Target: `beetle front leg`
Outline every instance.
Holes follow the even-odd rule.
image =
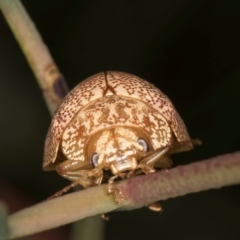
[[[56,170],[60,175],[69,180],[74,182],[77,181],[79,182],[79,185],[81,185],[85,188],[93,186],[100,185],[103,177],[103,172],[100,166],[92,169],[82,169],[82,162],[78,161],[67,160],[57,165]]]
[[[170,168],[172,166],[172,162],[170,158],[165,157],[164,155],[170,148],[171,147],[166,147],[166,148],[158,150],[147,156],[142,160],[140,162],[138,166],[138,168],[139,168],[146,174],[152,173],[156,171],[154,168],[154,166],[157,162],[158,163],[158,167],[160,167],[164,169]]]
[[[78,170],[83,167],[82,166],[82,162],[76,161],[67,160],[57,165],[56,170],[58,174],[71,181],[72,181],[72,183],[56,193],[52,196],[47,199],[51,199],[60,196],[68,191],[72,188],[78,185],[80,185],[86,188],[93,186],[100,185],[102,181],[103,176],[103,172],[101,168],[100,167],[92,168],[94,169],[90,169]]]

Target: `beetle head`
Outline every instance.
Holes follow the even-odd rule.
[[[139,160],[144,156],[146,152],[153,148],[152,147],[148,137],[143,130],[131,127],[116,127],[103,130],[93,135],[89,141],[87,145],[87,152],[88,156],[91,160],[94,166],[102,166],[102,168],[107,170],[110,169],[114,175],[118,175],[124,172],[133,171],[137,168]]]

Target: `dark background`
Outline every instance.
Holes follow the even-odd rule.
[[[239,150],[240,128],[240,57],[240,0],[231,1],[205,0],[198,1],[182,0],[161,1],[157,0],[87,0],[71,1],[57,0],[39,1],[24,0],[23,2],[71,88],[88,76],[104,70],[116,70],[132,73],[153,83],[169,96],[187,125],[191,137],[203,140],[203,145],[190,152],[177,155],[173,158],[175,165],[185,164],[218,155]],[[43,200],[69,183],[54,173],[42,172],[42,159],[44,140],[51,119],[35,79],[5,21],[1,14],[0,19],[0,128],[1,135],[0,142],[1,159],[0,164],[0,198],[5,200],[9,205],[10,213]],[[126,239],[203,240],[240,239],[240,186],[233,186],[189,195],[161,202],[165,210],[161,215],[145,209],[110,214],[111,220],[106,223],[105,239]],[[24,239],[67,239],[68,228],[66,227],[40,235],[29,237]]]

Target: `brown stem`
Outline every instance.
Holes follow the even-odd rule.
[[[68,88],[64,80],[62,75],[58,69],[48,50],[36,28],[20,1],[16,0],[0,0],[0,8],[23,52],[37,80],[42,91],[49,110],[51,115],[59,105],[64,97],[68,92]]]
[[[41,89],[50,113],[52,116],[64,97],[68,92],[68,88],[64,80],[63,76],[58,69],[48,50],[30,17],[19,0],[0,0],[0,8],[23,52],[36,78]],[[101,239],[102,231],[101,227],[103,224],[97,219],[92,218],[91,223],[92,227],[89,227],[89,221],[78,223],[75,229],[88,226],[89,229],[95,228],[95,231],[87,230],[86,228],[76,237],[81,239],[83,235],[87,239]],[[2,219],[2,221],[7,218],[1,218],[7,214],[0,207],[0,220]],[[1,239],[4,229],[5,224],[3,222],[0,226],[0,239]],[[75,236],[77,231],[74,230],[72,234]],[[3,239],[7,239],[4,236]]]
[[[166,170],[147,176],[141,176],[135,179],[130,179],[126,182],[121,182],[115,186],[115,200],[122,203],[122,207],[128,209],[141,207],[157,200],[165,200],[167,199],[185,195],[191,193],[198,192],[210,189],[215,189],[234,184],[240,184],[240,152],[236,152],[236,153],[224,155],[182,166],[179,166],[170,170]]]
[[[171,198],[205,190],[218,188],[235,184],[240,184],[240,152],[223,155],[207,160],[201,161],[187,165],[178,167],[168,170],[158,172],[144,176],[135,177],[115,184],[115,194],[108,196],[106,193],[106,185],[102,185],[66,195],[53,200],[41,203],[13,214],[9,218],[8,227],[9,225],[9,238],[13,238],[20,237],[60,226],[77,220],[118,209],[119,210],[139,208],[159,200],[164,200]]]

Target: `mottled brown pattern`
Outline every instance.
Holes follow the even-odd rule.
[[[84,147],[88,138],[96,132],[106,128],[118,126],[131,126],[137,128],[142,128],[149,136],[155,149],[170,143],[172,129],[177,140],[181,144],[187,143],[191,147],[190,139],[184,124],[171,102],[163,93],[151,84],[133,75],[121,72],[107,72],[106,74],[102,73],[97,74],[85,80],[75,87],[66,97],[54,116],[46,138],[45,146],[43,167],[46,170],[51,168],[51,163],[55,162],[61,140],[63,137],[62,145],[62,149],[65,155],[70,159],[74,159],[84,161]],[[106,98],[103,94],[107,94]]]
[[[106,96],[91,103],[82,109],[74,118],[72,122],[70,122],[63,135],[63,139],[62,143],[63,151],[67,158],[73,160],[84,161],[85,159],[84,153],[86,142],[97,132],[110,127],[123,126],[132,127],[146,133],[149,137],[154,148],[155,149],[170,145],[172,137],[171,130],[166,120],[154,109],[148,109],[148,106],[144,103],[140,101],[130,99],[122,96],[113,95],[111,96]],[[80,146],[82,146],[81,152],[83,155],[81,156],[75,153],[80,151]],[[77,133],[73,136],[72,132],[76,129]],[[82,121],[77,121],[77,119],[82,119]],[[107,152],[108,148],[103,151]],[[130,114],[133,112],[138,114]]]
[[[102,113],[98,119],[97,120],[99,124],[100,122],[100,124],[107,121],[108,117],[109,117],[110,109],[108,107],[104,107],[102,110]],[[91,126],[92,128],[95,126]]]
[[[99,73],[87,79],[76,86],[66,97],[62,103],[58,108],[53,118],[47,134],[45,145],[43,166],[46,170],[50,164],[55,161],[62,135],[64,130],[75,115],[81,108],[90,102],[94,100],[102,97],[105,87],[105,79],[103,73]]]
[[[130,74],[125,73],[113,72],[108,72],[107,76],[108,84],[112,86],[116,90],[116,94],[120,95],[131,96],[132,98],[141,100],[147,103],[152,107],[159,111],[170,123],[177,139],[180,142],[186,142],[190,139],[186,129],[185,125],[178,114],[176,110],[172,104],[169,98],[165,95],[158,89],[148,82]]]
[[[127,107],[127,103],[126,106],[124,104],[120,103],[121,104],[117,104],[115,108],[115,110],[118,116],[119,120],[125,122],[130,116],[126,113],[124,109],[128,108]]]

